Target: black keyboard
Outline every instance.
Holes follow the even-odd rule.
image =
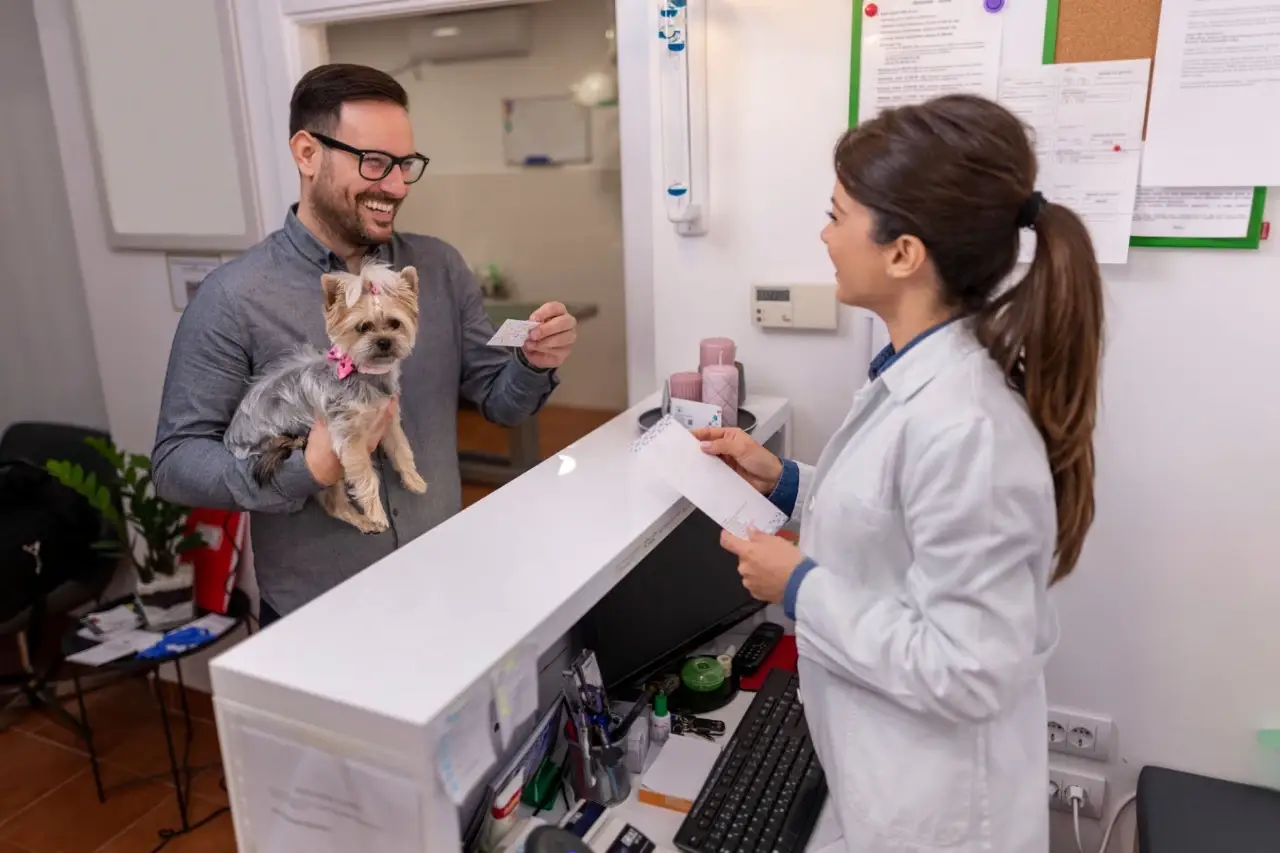
[[[811,835],[827,793],[825,778],[815,755],[797,693],[798,676],[778,668],[772,669],[719,758],[674,839],[678,849],[690,853],[800,853]]]

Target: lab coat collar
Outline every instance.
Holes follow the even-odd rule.
[[[903,352],[897,363],[880,375],[877,380],[884,383],[890,394],[899,402],[907,401],[922,389],[946,368],[982,348],[972,332],[972,320],[964,318],[950,323]]]

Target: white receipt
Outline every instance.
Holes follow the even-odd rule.
[[[285,740],[242,726],[244,768],[239,777],[248,790],[243,801],[250,811],[248,849],[280,853],[346,853],[357,849],[363,853],[386,853],[423,849],[419,796],[415,783],[361,762],[342,757],[309,746]]]
[[[1123,263],[1127,261],[1142,150],[1142,130],[1150,59],[1043,65],[1006,69],[1001,75],[999,102],[1032,127],[1040,172],[1038,187],[1048,200],[1073,209],[1086,224],[1099,263]],[[1019,261],[1028,262],[1034,257],[1034,234],[1023,231]]]
[[[439,777],[450,799],[457,805],[461,805],[469,792],[495,764],[497,759],[490,735],[490,704],[492,697],[492,688],[489,679],[482,679],[451,707],[444,717],[436,749],[436,766]]]
[[[519,347],[523,345],[531,330],[539,325],[537,322],[508,319],[501,326],[489,341],[487,345],[498,347]]]
[[[667,415],[632,444],[631,452],[643,460],[646,469],[655,473],[726,530],[744,539],[752,527],[766,534],[774,534],[786,524],[787,516],[741,478],[720,460],[705,453],[694,435]]]
[[[706,403],[675,399],[671,399],[671,416],[688,429],[695,429],[705,427],[718,427],[723,426],[723,416],[721,407]]]
[[[490,673],[502,747],[506,748],[514,735],[517,727],[538,711],[537,661],[536,646],[529,644],[522,644],[505,657]]]
[[[127,630],[113,633],[97,644],[67,657],[66,661],[86,666],[99,666],[118,659],[138,653],[154,645],[163,639],[163,634],[138,630]]]

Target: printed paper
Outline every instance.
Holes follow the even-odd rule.
[[[531,330],[539,325],[537,322],[506,319],[488,343],[489,346],[502,347],[521,347],[528,337]]]
[[[490,673],[495,705],[497,712],[501,745],[504,749],[508,746],[518,727],[538,711],[537,655],[536,645],[522,644],[500,662]]]
[[[248,789],[244,800],[250,811],[248,849],[278,853],[389,853],[424,849],[418,790],[414,782],[368,764],[241,726],[243,771],[238,775]]]
[[[868,121],[885,109],[922,102],[943,94],[968,93],[995,99],[999,80],[1003,16],[986,11],[981,0],[935,0],[929,3],[864,2],[856,3],[854,13],[862,16],[862,41],[858,123]]]
[[[706,403],[675,399],[671,399],[671,416],[689,430],[707,427],[718,427],[723,426],[723,416],[721,407]]]
[[[136,654],[157,644],[163,639],[163,635],[153,632],[138,630],[127,630],[113,633],[94,646],[66,657],[67,662],[88,666],[100,666],[115,660]]]
[[[1142,129],[1150,60],[1128,60],[1103,62],[1055,64],[1008,69],[1001,74],[999,101],[1031,127],[1040,171],[1037,188],[1051,201],[1070,208],[1079,215],[1088,228],[1099,263],[1126,263],[1142,153]],[[1022,233],[1019,261],[1030,262],[1034,256],[1034,232]]]
[[[704,452],[696,438],[671,417],[666,416],[632,444],[631,452],[643,460],[645,468],[661,478],[726,530],[744,539],[752,527],[767,534],[774,534],[786,524],[787,516],[741,478],[721,460]]]
[[[438,775],[450,799],[457,805],[461,805],[466,796],[494,765],[497,759],[490,735],[492,688],[488,679],[482,679],[445,714],[436,750],[436,763]]]

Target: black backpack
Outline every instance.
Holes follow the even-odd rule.
[[[46,597],[64,583],[78,580],[90,584],[102,573],[103,557],[92,545],[102,537],[101,519],[83,498],[62,485],[44,470],[24,461],[0,461],[0,624],[32,607],[34,615],[42,614]]]

